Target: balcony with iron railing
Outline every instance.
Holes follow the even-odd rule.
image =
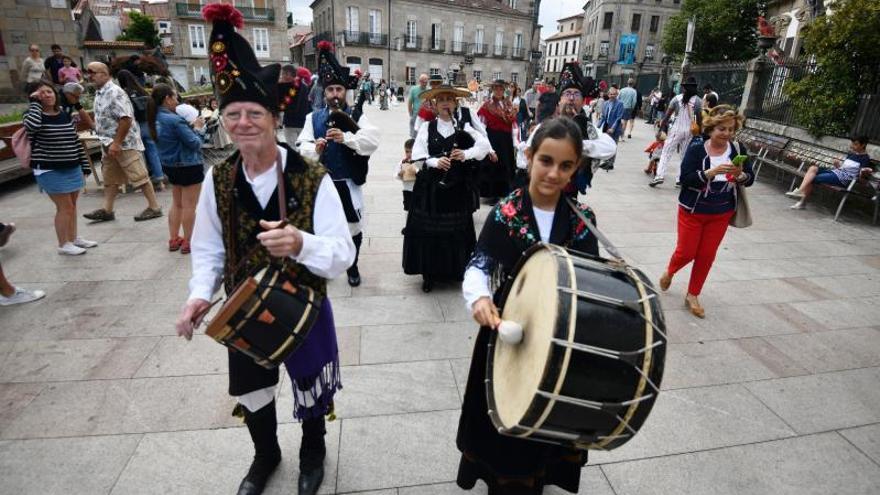
[[[476,56],[486,56],[488,51],[488,45],[484,43],[473,43],[471,46],[471,53]]]
[[[459,54],[464,54],[469,52],[470,48],[470,44],[465,42],[459,41],[451,41],[451,49],[452,53]]]
[[[493,45],[491,49],[490,55],[495,58],[502,58],[506,57],[507,47],[503,45]]]
[[[240,6],[236,6],[236,9],[240,11],[243,15],[244,19],[259,22],[274,22],[275,18],[275,13],[274,9],[268,8],[260,8]],[[177,16],[184,18],[202,18],[201,12],[203,5],[198,3],[177,3],[176,8]]]
[[[428,51],[436,53],[442,53],[446,51],[446,40],[434,38],[429,40],[428,41]]]
[[[344,40],[346,45],[353,46],[387,46],[388,42],[388,35],[386,34],[368,32],[352,31],[340,31],[339,33]]]
[[[526,51],[525,48],[521,47],[514,47],[511,51],[511,58],[516,59],[524,59],[526,55]]]
[[[422,36],[414,36],[407,34],[402,34],[402,49],[406,51],[421,51],[422,47]]]

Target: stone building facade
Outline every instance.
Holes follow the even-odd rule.
[[[497,78],[518,82],[522,86],[535,72],[530,56],[537,48],[538,38],[537,11],[541,0],[352,0],[344,2],[337,0],[315,0],[312,4],[314,41],[331,40],[337,45],[337,55],[341,63],[370,74],[373,79],[413,84],[421,73],[438,74],[459,84],[471,79],[487,81]]]
[[[582,28],[585,17],[581,14],[557,20],[557,32],[544,40],[543,58],[542,62],[544,78],[548,81],[557,81],[563,65],[567,62],[580,60],[580,44],[582,36]]]
[[[212,26],[201,18],[201,9],[204,4],[217,3],[213,0],[169,0],[169,8],[173,53],[167,55],[169,69],[176,80],[188,89],[199,84],[202,74],[209,82],[210,72],[208,53],[208,42]],[[244,17],[244,27],[238,32],[251,43],[261,64],[290,63],[290,53],[287,30],[286,0],[234,0],[233,4],[241,11]]]
[[[663,31],[669,19],[681,10],[681,0],[588,0],[584,6],[584,25],[582,39],[582,55],[585,71],[598,79],[610,77],[615,80],[640,73],[659,73],[662,68],[661,60],[663,56],[661,45]]]
[[[65,52],[76,60],[80,57],[76,27],[71,14],[70,6],[66,0],[0,0],[0,71],[0,97],[12,101],[19,99],[24,80],[20,72],[21,64],[28,55],[28,48],[31,43],[40,45],[42,57],[51,56],[50,45],[59,44]]]

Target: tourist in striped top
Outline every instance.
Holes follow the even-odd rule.
[[[79,193],[84,185],[82,168],[87,162],[82,145],[69,115],[60,109],[58,96],[50,82],[39,81],[27,85],[31,103],[23,119],[23,124],[30,139],[32,152],[30,165],[40,189],[48,194],[56,207],[55,228],[58,241],[58,253],[65,255],[77,255],[85,253],[85,249],[97,246],[95,242],[86,240],[77,236],[76,205]]]

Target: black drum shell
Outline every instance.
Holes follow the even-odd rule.
[[[565,347],[553,344],[539,389],[553,393],[563,375],[558,395],[596,402],[618,403],[635,399],[641,376],[630,363],[571,349],[568,363],[564,364]],[[537,426],[551,400],[536,394],[520,422],[524,429],[514,428],[506,433],[513,435],[529,434],[525,438],[548,441],[578,448],[598,448],[599,437],[611,435],[620,424],[629,407],[614,411],[597,410],[556,401],[537,431],[529,433],[528,427]],[[646,324],[641,312],[575,296],[576,314],[574,342],[620,352],[638,350],[646,346]],[[642,297],[627,272],[613,269],[608,260],[580,253],[572,257],[578,290],[626,301],[636,301]],[[572,298],[571,294],[560,292],[554,338],[567,341]],[[638,404],[628,424],[636,433],[647,417],[656,399],[656,392],[646,383],[641,395],[652,395]],[[653,384],[660,386],[665,358],[665,344],[654,348],[647,374]],[[663,314],[658,297],[652,297],[650,303],[653,323],[665,333]],[[568,287],[570,277],[566,258],[556,256],[559,286]],[[541,434],[541,429],[580,436],[577,441],[567,441]],[[630,435],[608,441],[600,447],[605,450],[617,448],[631,439]],[[653,294],[648,278],[640,271],[630,268],[645,286],[647,294]],[[490,382],[487,387],[490,409],[494,409],[495,400]],[[492,378],[493,351],[489,353],[487,377]],[[666,338],[656,330],[652,329],[653,343]],[[634,366],[644,366],[644,355],[638,355]],[[497,335],[493,335],[489,345],[494,346]],[[619,434],[633,433],[624,428]],[[502,304],[508,294],[504,291]]]

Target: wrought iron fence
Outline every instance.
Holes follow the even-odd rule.
[[[880,93],[876,94],[864,94],[859,97],[859,104],[851,134],[854,136],[866,136],[873,142],[880,143],[880,112]]]
[[[758,90],[759,99],[755,117],[788,125],[793,125],[797,123],[795,111],[790,99],[786,93],[786,85],[800,80],[806,75],[815,69],[815,65],[795,60],[790,60],[779,64],[775,64],[768,68],[761,78],[764,83]]]
[[[710,84],[719,97],[719,104],[728,104],[736,106],[740,105],[747,77],[747,62],[726,62],[710,64],[696,65],[691,67],[691,75],[697,80],[701,93],[703,86]]]

